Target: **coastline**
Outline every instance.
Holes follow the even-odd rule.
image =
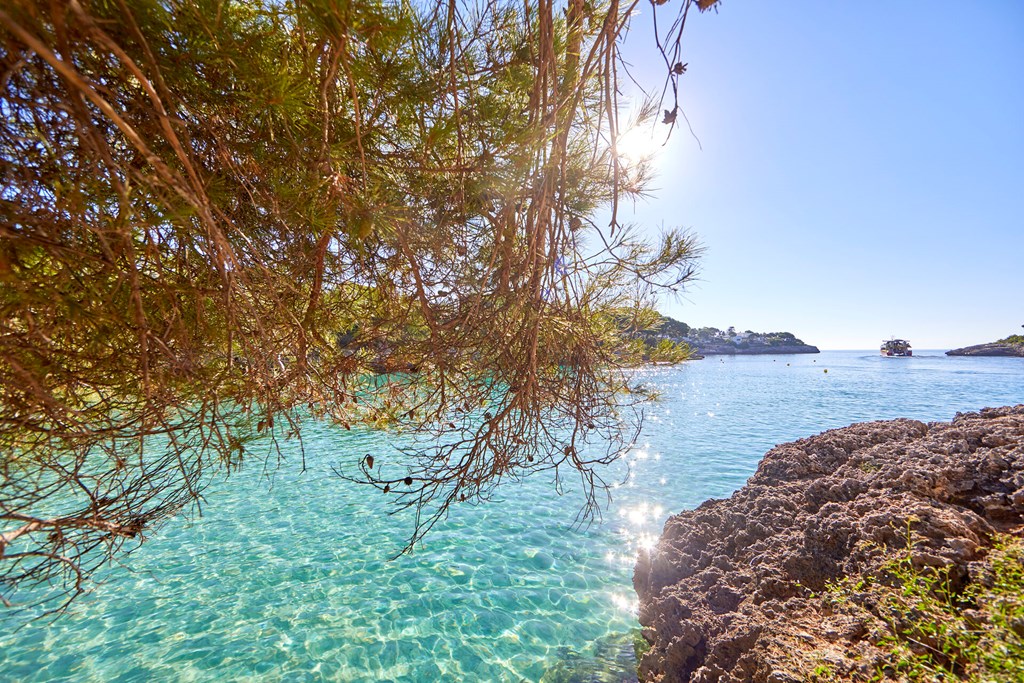
[[[821,352],[817,347],[810,345],[772,346],[753,346],[746,348],[724,345],[719,346],[697,347],[694,351],[701,356],[724,355],[783,355],[816,354]]]
[[[978,578],[970,572],[988,552],[996,532],[1016,529],[1024,520],[1024,405],[957,415],[951,422],[926,423],[905,419],[860,423],[778,446],[767,453],[746,486],[727,499],[710,501],[668,519],[655,549],[639,557],[633,582],[640,601],[640,621],[651,649],[640,659],[640,680],[680,683],[686,681],[802,682],[820,659],[832,673],[852,676],[884,666],[884,654],[870,638],[871,620],[829,607],[822,595],[831,584],[875,575],[895,551],[905,553],[916,566],[940,568],[965,586]]]
[[[1001,342],[980,344],[946,351],[946,356],[998,357],[1024,357],[1024,345],[1020,345]]]

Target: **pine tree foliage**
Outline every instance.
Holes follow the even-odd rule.
[[[588,494],[584,517],[596,510],[602,467],[627,449],[645,398],[623,370],[636,360],[621,339],[658,288],[678,288],[692,277],[697,248],[691,236],[672,230],[650,244],[616,219],[619,200],[643,193],[649,172],[619,155],[618,42],[637,3],[597,5],[587,0],[384,2],[377,0],[54,0],[13,0],[0,8],[0,462],[0,583],[8,604],[19,586],[60,585],[67,600],[84,590],[92,572],[172,515],[196,508],[211,474],[242,465],[252,440],[294,438],[308,420],[403,429],[416,445],[398,464],[365,459],[338,469],[388,506],[418,511],[411,544],[459,502],[485,500],[501,481],[543,470],[583,479]],[[678,46],[690,0],[684,0],[668,40]],[[667,61],[673,93],[679,75]]]

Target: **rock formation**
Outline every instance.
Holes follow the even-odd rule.
[[[871,671],[874,655],[862,621],[823,609],[819,592],[836,579],[874,571],[895,548],[908,548],[908,533],[915,539],[909,549],[915,566],[947,566],[954,581],[967,581],[972,563],[982,557],[993,532],[1009,530],[1024,519],[1024,405],[958,415],[949,423],[925,423],[905,419],[857,424],[777,447],[768,452],[745,487],[726,500],[714,500],[670,518],[656,547],[638,560],[633,581],[640,598],[640,621],[651,648],[640,660],[640,681],[781,683],[809,680],[805,661],[793,654],[803,649],[829,653],[834,671]]]
[[[999,342],[990,343],[975,345],[947,351],[945,355],[954,356],[985,356],[1008,357],[1024,357],[1024,345]]]

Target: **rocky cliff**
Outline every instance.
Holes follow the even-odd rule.
[[[1008,357],[1024,357],[1024,345],[999,342],[990,343],[975,345],[947,351],[945,355],[954,356],[985,356]]]
[[[952,422],[927,424],[906,419],[858,424],[773,448],[744,488],[726,500],[714,500],[670,518],[656,547],[638,560],[633,581],[640,600],[640,620],[651,649],[640,659],[640,680],[662,682],[792,682],[812,680],[809,653],[826,653],[830,672],[862,673],[864,681],[880,669],[881,654],[867,635],[870,624],[848,612],[830,610],[820,593],[841,577],[871,574],[900,547],[916,566],[945,567],[954,582],[965,583],[996,531],[1014,530],[1024,519],[1024,407],[1018,406],[957,415]]]

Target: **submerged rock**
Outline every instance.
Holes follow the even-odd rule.
[[[797,651],[812,651],[834,671],[852,670],[871,661],[872,653],[863,641],[867,624],[845,613],[828,611],[816,594],[838,579],[875,571],[894,549],[910,547],[914,566],[946,567],[953,581],[967,581],[971,564],[983,556],[993,532],[1013,529],[1024,520],[1024,409],[1024,405],[957,415],[951,423],[925,423],[905,419],[857,424],[779,446],[768,452],[747,485],[727,500],[714,500],[670,518],[656,547],[638,559],[633,582],[640,599],[640,622],[651,647],[639,662],[640,681],[679,682],[774,682],[807,680]]]
[[[558,653],[558,662],[546,670],[540,679],[540,683],[636,683],[635,666],[637,651],[643,641],[638,631],[621,634],[615,634],[599,639],[584,653],[568,648],[561,649]]]

